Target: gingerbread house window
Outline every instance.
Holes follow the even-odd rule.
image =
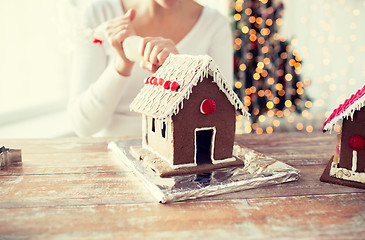
[[[161,136],[164,138],[166,138],[166,123],[164,120],[162,123],[161,134]]]
[[[155,118],[152,118],[152,130],[151,128],[152,132],[154,132],[156,131],[156,122]]]

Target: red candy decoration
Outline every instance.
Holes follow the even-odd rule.
[[[158,80],[158,84],[161,85],[165,84],[164,83],[164,79],[160,78]]]
[[[212,99],[204,99],[202,103],[200,109],[203,114],[213,114],[211,113],[215,112],[216,108],[216,104],[214,100]]]
[[[171,83],[171,88],[170,86],[171,91],[175,91],[179,88],[179,84],[175,81]]]
[[[102,45],[103,41],[99,39],[95,38],[94,37],[93,43],[95,43],[101,45]]]
[[[164,86],[163,84],[164,89],[169,89],[171,84],[171,81],[165,81]]]
[[[351,136],[348,140],[348,143],[349,147],[353,150],[358,151],[362,150],[365,146],[365,141],[361,136],[357,135],[355,135]]]
[[[157,82],[157,78],[155,77],[151,77],[150,82],[152,85],[157,85],[158,83]]]

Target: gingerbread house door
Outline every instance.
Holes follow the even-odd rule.
[[[213,126],[209,128],[199,128],[195,129],[195,149],[194,160],[196,165],[208,164],[212,164],[213,160],[214,152],[214,147],[215,140],[216,130]]]

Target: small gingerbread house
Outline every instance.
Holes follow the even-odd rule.
[[[341,126],[341,130],[337,137],[337,142],[336,151],[329,167],[329,173],[330,177],[342,180],[336,182],[343,185],[349,185],[362,188],[365,188],[365,85],[342,104],[332,112],[330,116],[323,125],[322,131],[333,131],[336,126]],[[321,180],[325,180],[325,176],[322,176]]]
[[[236,112],[248,116],[246,109],[224,78],[212,58],[205,56],[175,55],[171,54],[154,75],[145,80],[145,85],[131,104],[130,109],[143,115],[142,147],[149,150],[169,163],[172,168],[187,167],[192,167],[204,164],[213,164],[236,160],[232,155],[235,133]]]

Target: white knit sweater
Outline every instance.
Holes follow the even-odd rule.
[[[152,74],[140,68],[138,64],[135,64],[130,77],[119,76],[113,65],[114,52],[105,42],[101,46],[91,42],[80,45],[76,48],[72,56],[72,68],[70,92],[70,99],[68,107],[69,116],[75,132],[80,136],[141,136],[141,115],[129,111],[129,106],[142,87],[146,77]],[[221,15],[215,10],[205,7],[198,21],[191,30],[176,46],[179,52],[184,54],[199,55],[207,54],[213,58],[227,80],[233,84],[233,56],[231,28],[228,19]],[[98,0],[85,10],[83,26],[88,29],[93,28],[110,19],[123,15],[123,10],[119,0]]]

